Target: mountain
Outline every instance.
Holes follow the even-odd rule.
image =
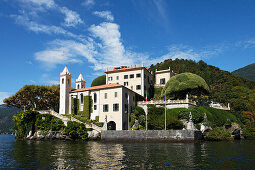
[[[12,119],[13,115],[19,111],[21,110],[17,108],[12,106],[7,106],[3,104],[4,105],[0,105],[0,134],[3,133],[9,133],[13,132],[11,130],[13,127],[14,123]]]
[[[233,74],[244,78],[248,80],[254,81],[255,83],[255,63],[248,65],[242,68],[236,70],[232,72]]]

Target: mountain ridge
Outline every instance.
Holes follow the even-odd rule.
[[[232,72],[232,74],[242,77],[248,80],[253,81],[255,82],[255,63],[253,63],[238,69]]]

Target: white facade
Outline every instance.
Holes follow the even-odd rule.
[[[155,74],[155,86],[158,87],[164,87],[168,80],[176,74],[172,71],[171,72],[170,66],[168,70],[163,70],[157,71],[156,69]]]
[[[76,89],[86,88],[85,87],[85,80],[84,80],[82,75],[81,72],[79,76],[76,80]]]
[[[76,98],[78,97],[79,101],[79,111],[83,111],[83,101],[82,97],[84,96],[88,96],[88,95],[92,97],[93,104],[92,109],[93,110],[91,114],[90,119],[95,120],[97,115],[99,118],[99,122],[114,122],[116,126],[116,130],[127,130],[128,128],[128,116],[135,107],[136,106],[137,94],[129,89],[121,85],[116,84],[112,84],[110,85],[104,85],[91,87],[82,89],[78,89],[71,92],[69,96]],[[68,107],[71,107],[71,103],[69,104],[70,106]]]
[[[71,75],[67,68],[67,66],[66,65],[64,69],[60,74],[60,100],[59,113],[62,114],[68,114],[69,112],[69,94],[71,91]]]
[[[151,73],[144,67],[139,67],[133,66],[135,67],[128,67],[120,68],[109,71],[108,70],[104,73],[106,73],[106,84],[118,84],[122,85],[139,94],[142,96],[146,97],[146,92],[149,97],[150,90],[149,90],[153,84],[153,77]]]

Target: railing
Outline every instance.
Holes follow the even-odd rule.
[[[158,100],[142,101],[138,101],[138,103],[136,104],[140,105],[155,104],[189,104],[196,105],[196,102],[192,101],[188,99],[184,99],[186,100],[165,100],[167,101],[162,100]]]
[[[92,123],[88,124],[89,123],[85,123],[71,116],[72,115],[68,116],[68,117],[58,113],[52,110],[39,110],[41,111],[37,111],[41,114],[50,114],[60,119],[64,122],[73,121],[84,124],[86,127],[87,128],[91,128],[99,132],[103,131],[102,130],[102,127],[100,127]]]
[[[231,108],[226,106],[220,106],[210,105],[210,107],[223,110],[231,110]]]

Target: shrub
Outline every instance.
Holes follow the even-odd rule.
[[[217,127],[215,128],[211,131],[205,133],[207,141],[208,140],[220,141],[223,140],[232,140],[233,138],[231,136],[230,132],[229,132],[223,127]]]
[[[106,75],[101,75],[103,76],[100,76],[94,79],[91,84],[91,87],[95,86],[102,85],[106,84]]]
[[[98,123],[99,121],[99,116],[95,116],[95,119]]]
[[[192,109],[189,109],[183,110],[179,112],[178,117],[180,119],[184,119],[188,120],[190,119],[189,116],[191,112],[192,115],[192,120],[196,125],[196,123],[200,123],[202,122],[204,118],[204,114],[202,112],[198,112],[197,110],[190,108]]]
[[[203,78],[195,74],[191,73],[182,73],[175,76],[168,80],[168,81],[163,89],[161,93],[161,97],[163,97],[165,94],[166,92],[167,96],[171,96],[174,98],[184,98],[186,95],[188,93],[199,96],[202,94],[208,94],[209,92],[209,87],[206,82]]]
[[[56,117],[49,114],[40,115],[42,114],[36,116],[36,120],[35,124],[36,126],[39,130],[48,131],[50,130],[54,132],[59,132],[62,128],[63,130],[65,126],[62,120],[58,118],[56,118]]]
[[[82,111],[82,113],[85,118],[90,119],[90,116],[92,112],[92,108],[93,104],[92,97],[90,96],[84,96],[83,113]]]
[[[86,128],[84,124],[78,123],[73,121],[69,121],[67,124],[66,128],[64,130],[64,134],[68,136],[73,139],[79,139],[86,140],[88,138],[88,134],[86,130]]]
[[[170,115],[167,115],[167,122],[166,120],[167,125],[167,129],[182,129],[183,127],[183,122],[174,117]]]
[[[243,133],[244,137],[247,137],[245,138],[250,137],[255,137],[255,122],[249,122],[245,125],[244,126],[242,130],[243,130]]]
[[[23,112],[19,112],[15,114],[14,114],[13,118],[14,122],[14,128],[16,135],[19,138],[23,138],[27,136],[30,131],[34,132],[36,117],[39,113],[37,111],[27,110]]]

